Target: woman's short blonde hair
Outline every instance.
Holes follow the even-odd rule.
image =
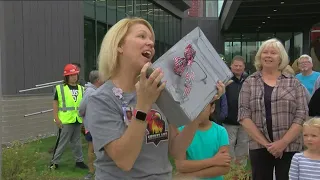
[[[262,68],[261,60],[261,56],[262,52],[266,47],[271,46],[275,48],[279,51],[280,57],[280,64],[278,68],[281,72],[289,63],[288,55],[282,43],[278,40],[274,38],[268,40],[263,42],[258,51],[255,57],[255,61],[254,64],[256,68],[257,71],[261,71],[263,67]]]
[[[320,129],[320,117],[314,117],[306,121],[303,125],[304,126],[316,127]]]
[[[295,71],[293,69],[290,65],[288,65],[281,71],[292,75],[295,75]]]
[[[142,24],[146,26],[151,32],[153,36],[153,38],[155,37],[153,29],[149,22],[141,18],[132,17],[130,18],[125,18],[119,21],[109,29],[102,42],[99,55],[98,58],[98,67],[100,75],[101,81],[105,81],[111,78],[115,73],[118,67],[118,47],[120,47],[124,40],[127,34],[130,27],[136,24]]]

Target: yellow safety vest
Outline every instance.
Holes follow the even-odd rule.
[[[70,89],[68,85],[62,84],[56,86],[56,91],[58,95],[58,116],[62,124],[68,124],[75,123],[77,119],[78,123],[82,123],[82,119],[79,115],[78,111],[83,95],[83,87],[80,85],[78,85],[78,92],[77,101],[74,101]]]

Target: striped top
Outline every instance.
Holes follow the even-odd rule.
[[[320,180],[320,160],[313,160],[309,158],[305,157],[303,153],[296,153],[293,157],[290,168],[289,175],[289,179],[292,180]]]

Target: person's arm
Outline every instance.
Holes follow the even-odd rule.
[[[211,158],[206,159],[202,160],[186,160],[186,153],[184,153],[180,160],[175,160],[177,171],[180,173],[195,173],[202,170],[207,168],[224,166],[226,168],[222,168],[226,170],[230,166],[231,158],[229,154],[229,144],[228,135],[226,129],[222,127],[217,135],[221,137],[219,138],[218,142],[220,147],[218,153],[216,154]],[[212,169],[213,171],[209,174],[205,173],[208,171],[200,172],[200,174],[208,175],[209,177],[213,177],[217,176],[216,174],[220,175],[220,173],[224,173],[224,171],[219,171],[222,169],[220,168],[216,169]]]
[[[208,159],[202,160],[185,160],[179,161],[176,163],[177,171],[182,175],[187,177],[206,178],[215,177],[227,174],[228,173],[230,168],[230,164],[225,164],[224,161],[231,161],[229,154],[228,146],[224,146],[219,149],[219,150],[217,154],[213,157]]]
[[[223,122],[224,120],[228,115],[228,106],[227,101],[226,94],[225,94],[221,96],[220,101],[220,117]]]
[[[54,93],[53,108],[53,114],[54,122],[56,123],[57,127],[61,129],[63,126],[60,119],[59,118],[58,114],[59,110],[58,107],[59,109],[58,94],[56,90]]]
[[[134,164],[141,150],[145,134],[145,130],[148,124],[144,121],[136,120],[133,116],[131,122],[127,128],[125,126],[122,115],[121,110],[117,109],[117,105],[112,103],[111,97],[101,97],[95,95],[88,98],[87,110],[86,111],[86,117],[91,120],[87,122],[91,131],[91,134],[94,140],[93,143],[96,150],[103,151],[113,160],[118,167],[124,171],[130,171]],[[145,112],[149,112],[149,110],[142,106],[138,103],[135,107],[140,110]]]
[[[250,96],[251,92],[250,89],[250,85],[249,80],[251,79],[246,79],[243,84],[239,95],[239,102],[238,115],[238,119],[239,123],[240,123],[251,138],[260,144],[264,146],[266,146],[269,142],[266,138],[253,122],[251,118],[250,100]]]
[[[214,160],[213,162],[212,158],[201,160],[187,160],[186,158],[186,154],[184,154],[184,156],[182,160],[175,160],[175,163],[177,171],[181,173],[189,173],[201,170],[209,167],[214,166]]]
[[[82,117],[86,116],[85,115],[87,103],[88,97],[93,91],[94,93],[94,90],[93,90],[89,88],[89,89],[86,90],[84,94],[83,99],[81,101],[79,108],[79,115]]]
[[[202,169],[202,170],[190,173],[183,173],[184,176],[189,177],[206,178],[215,177],[224,175],[228,173],[230,169],[230,167],[224,166],[212,166],[214,167],[205,168],[207,169]]]
[[[53,115],[55,120],[59,120],[58,115],[58,102],[59,101],[55,100],[53,102]]]
[[[58,115],[58,94],[55,88],[54,94],[53,107],[53,117],[55,120],[59,120]]]
[[[299,180],[299,166],[298,157],[295,155],[294,155],[291,162],[289,173],[289,180]]]

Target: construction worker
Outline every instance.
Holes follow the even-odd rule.
[[[59,161],[68,143],[70,143],[72,151],[74,155],[76,163],[75,166],[82,169],[88,169],[87,165],[84,164],[83,160],[83,156],[81,142],[80,133],[80,129],[82,122],[82,118],[79,116],[78,111],[83,94],[83,86],[78,84],[79,74],[79,69],[75,65],[71,64],[67,64],[64,69],[64,80],[63,84],[57,85],[55,89],[53,105],[53,110],[54,120],[59,129],[57,137],[57,141],[54,149],[50,167],[52,169],[57,169],[58,167]]]

